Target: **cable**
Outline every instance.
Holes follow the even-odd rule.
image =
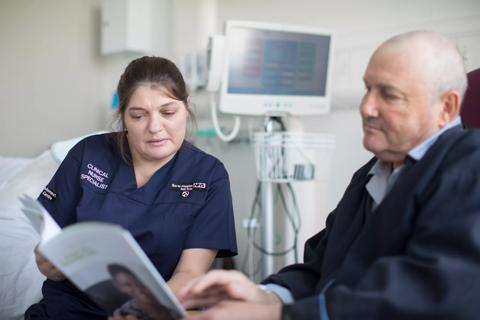
[[[240,117],[235,115],[234,120],[234,126],[232,130],[228,135],[224,134],[218,123],[217,106],[215,99],[215,95],[212,93],[210,93],[209,98],[210,102],[211,114],[213,125],[217,135],[222,141],[228,142],[233,140],[238,134],[240,127]]]
[[[295,211],[297,220],[297,223],[295,232],[294,236],[295,248],[294,253],[295,257],[295,263],[299,262],[298,261],[298,235],[301,228],[301,217],[296,196],[291,183],[287,183],[286,185],[290,193]]]
[[[257,210],[256,212],[257,205],[261,210],[261,204],[259,200],[259,197],[261,189],[261,183],[257,182],[254,200],[253,201],[249,218],[248,217],[247,231],[248,245],[247,247],[246,258],[244,258],[242,265],[242,270],[245,270],[247,259],[249,263],[249,272],[246,272],[252,280],[254,276],[258,273],[259,270],[254,270],[253,253],[252,249],[254,240],[254,236],[252,237],[251,233],[251,229],[258,226],[252,226],[252,222],[255,217]]]
[[[271,117],[267,117],[265,120],[264,126],[266,127],[270,121],[276,122],[280,127],[280,130],[281,132],[286,131],[286,127],[284,123],[282,118],[279,116],[269,116]]]
[[[283,256],[293,251],[295,262],[298,263],[298,236],[300,228],[300,216],[294,192],[289,183],[287,185],[291,194],[295,209],[295,218],[291,213],[286,202],[285,196],[280,184],[278,185],[276,190],[280,196],[282,205],[285,210],[285,213],[290,223],[294,233],[294,237],[293,244],[285,250],[271,252],[266,250],[259,244],[255,240],[256,227],[252,232],[251,220],[252,222],[255,217],[256,209],[257,205],[261,210],[261,205],[259,198],[261,183],[258,181],[252,207],[247,226],[247,236],[250,245],[247,250],[247,258],[250,253],[250,246],[252,246],[263,254],[273,256]],[[245,268],[245,259],[242,268]]]

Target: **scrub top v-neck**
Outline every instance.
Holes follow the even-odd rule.
[[[228,175],[221,162],[185,141],[174,157],[161,168],[142,186],[138,189],[132,165],[121,159],[113,133],[88,137],[77,144],[69,153],[39,199],[61,227],[77,222],[86,221],[100,221],[118,224],[130,231],[150,259],[165,279],[170,278],[184,249],[193,248],[218,249],[218,257],[232,256],[237,253],[232,203]]]

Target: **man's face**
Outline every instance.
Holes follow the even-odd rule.
[[[366,92],[361,102],[360,107],[364,133],[363,144],[365,148],[373,153],[381,160],[394,163],[394,165],[401,164],[409,150],[427,138],[440,128],[440,115],[442,107],[439,99],[433,100],[425,79],[421,72],[422,65],[412,48],[404,50],[386,47],[378,50],[372,57],[367,67],[364,77]]]

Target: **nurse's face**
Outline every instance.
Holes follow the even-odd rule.
[[[127,136],[129,145],[134,162],[150,162],[160,167],[171,159],[183,143],[185,137],[188,115],[187,108],[183,102],[172,98],[167,95],[162,87],[150,85],[141,85],[134,91],[126,108],[124,116],[124,121],[125,127],[128,132]]]

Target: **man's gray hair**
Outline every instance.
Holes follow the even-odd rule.
[[[423,30],[409,32],[398,35],[391,38],[382,44],[381,47],[388,46],[393,46],[393,47],[405,45],[418,48],[418,56],[421,60],[421,70],[419,70],[419,76],[423,75],[424,79],[431,89],[432,98],[436,99],[445,93],[451,90],[458,91],[462,100],[467,88],[467,80],[465,67],[462,54],[459,51],[454,42],[445,36],[436,32]]]

